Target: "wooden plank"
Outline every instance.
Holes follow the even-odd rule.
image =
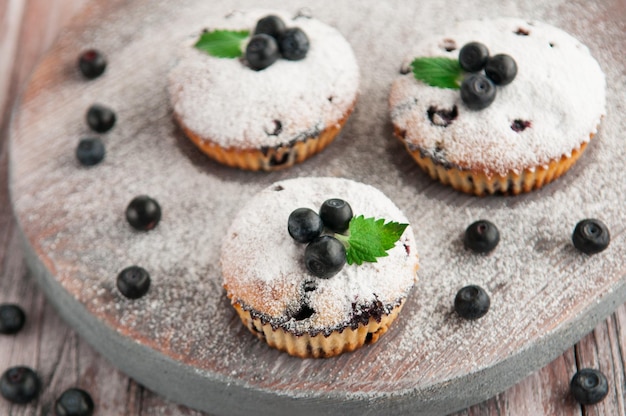
[[[26,2],[18,0],[7,0],[0,5],[0,103],[0,112],[3,116],[2,119],[5,120],[5,108],[9,100],[9,91],[11,75],[14,67],[14,58],[17,47],[17,42],[21,25],[23,12]]]

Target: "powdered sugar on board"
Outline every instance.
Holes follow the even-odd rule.
[[[621,200],[626,191],[623,173],[626,98],[621,92],[626,81],[622,50],[626,44],[624,25],[610,24],[611,3],[569,2],[502,4],[477,0],[452,5],[444,2],[317,1],[310,11],[316,18],[338,29],[352,45],[362,72],[361,95],[355,112],[336,141],[318,156],[286,171],[263,174],[228,169],[206,159],[176,128],[167,96],[167,74],[190,27],[203,27],[206,15],[224,15],[234,8],[258,7],[258,2],[239,0],[225,5],[198,0],[186,0],[174,7],[166,1],[136,1],[110,13],[95,13],[62,36],[36,73],[16,114],[11,137],[11,188],[13,205],[22,231],[54,282],[84,306],[85,311],[134,345],[147,346],[155,355],[186,365],[187,372],[202,376],[206,401],[194,400],[192,387],[174,391],[149,371],[163,373],[163,366],[146,365],[134,375],[149,387],[189,405],[217,412],[204,402],[229,404],[238,399],[239,409],[254,409],[255,392],[276,392],[274,403],[300,396],[317,398],[316,402],[298,402],[303,414],[330,395],[343,398],[362,414],[378,414],[381,407],[401,406],[399,410],[432,409],[445,413],[495,394],[567,348],[624,297],[625,218]],[[478,198],[458,193],[427,178],[393,137],[387,109],[389,89],[412,46],[406,41],[434,34],[456,20],[500,16],[518,16],[559,26],[588,46],[607,76],[607,114],[600,131],[578,163],[564,177],[538,191],[523,196]],[[420,260],[419,282],[390,331],[374,345],[329,360],[300,360],[266,347],[242,326],[223,291],[219,265],[220,244],[236,212],[258,191],[279,180],[307,176],[345,177],[375,186],[392,199],[413,226]],[[88,106],[96,101],[113,107],[119,118],[114,130],[102,136],[108,150],[103,164],[91,168],[80,167],[73,156],[78,140],[89,133],[83,118]],[[609,226],[613,239],[607,251],[593,257],[575,252],[569,238],[576,222],[585,217],[598,217]],[[481,284],[491,296],[492,309],[478,322],[462,322],[450,311],[456,290],[468,283]],[[502,238],[496,250],[488,256],[474,256],[463,248],[460,235],[468,224],[479,218],[487,218],[499,226]],[[134,232],[123,219],[125,206],[139,193],[156,197],[164,211],[158,228],[147,233]],[[121,297],[115,288],[115,275],[131,263],[146,267],[154,282],[147,297],[131,302]],[[79,51],[92,45],[102,50],[110,60],[104,77],[90,82],[82,80],[74,68]],[[480,381],[471,390],[461,385],[471,379]],[[280,2],[267,1],[263,7],[281,7]],[[332,409],[350,414],[341,404]],[[222,391],[250,393],[230,396]]]

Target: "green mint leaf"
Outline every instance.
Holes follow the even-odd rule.
[[[249,35],[249,31],[245,30],[240,31],[220,30],[216,30],[214,31],[204,32],[194,46],[198,49],[208,53],[209,55],[220,58],[236,58],[242,56],[242,43]]]
[[[414,59],[411,65],[415,78],[422,81],[431,86],[442,88],[459,89],[463,72],[458,60],[444,57],[424,57]]]
[[[391,221],[386,223],[384,219],[366,218],[362,215],[352,218],[349,225],[349,235],[346,242],[347,244],[346,255],[348,264],[355,264],[360,265],[364,262],[376,262],[377,257],[383,257],[388,255],[387,250],[393,248],[408,225]]]

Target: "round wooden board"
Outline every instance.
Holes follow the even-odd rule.
[[[323,414],[362,415],[387,413],[440,414],[463,408],[496,394],[542,366],[571,346],[626,298],[624,256],[626,219],[621,210],[626,181],[621,173],[626,150],[620,139],[626,123],[620,113],[626,106],[623,94],[626,36],[616,0],[599,5],[581,1],[506,3],[492,1],[440,2],[317,1],[309,10],[314,16],[338,28],[353,45],[362,70],[361,97],[341,136],[319,156],[289,170],[269,174],[237,171],[210,162],[187,141],[173,122],[166,92],[167,70],[173,65],[180,41],[235,8],[260,7],[258,1],[240,0],[229,2],[190,0],[180,2],[115,0],[103,5],[91,4],[62,36],[34,73],[15,115],[11,133],[10,184],[13,207],[23,236],[27,260],[48,296],[71,325],[108,359],[139,382],[171,399],[217,415],[273,414]],[[478,198],[460,194],[427,179],[393,137],[386,109],[389,86],[408,48],[407,40],[416,40],[458,19],[518,15],[560,26],[587,44],[607,74],[608,112],[600,132],[576,166],[565,177],[537,192],[517,197]],[[374,185],[387,194],[404,211],[415,228],[421,262],[420,281],[395,325],[377,344],[332,359],[303,361],[271,349],[247,333],[222,291],[218,259],[220,241],[235,211],[255,192],[279,179],[312,175],[346,177]],[[78,139],[91,134],[83,121],[87,107],[96,101],[113,107],[119,116],[117,126],[103,137],[108,150],[104,163],[91,168],[80,167],[73,155]],[[613,239],[608,250],[596,256],[581,255],[571,245],[570,236],[576,222],[585,217],[599,217],[609,225]],[[503,238],[494,254],[478,257],[464,250],[460,238],[467,224],[484,217],[498,224]],[[457,289],[471,283],[484,286],[492,297],[489,315],[476,322],[461,321],[450,309]],[[161,203],[165,215],[157,228],[147,233],[133,232],[124,220],[124,208],[138,194],[150,194]],[[133,263],[149,269],[154,283],[147,297],[134,301],[122,298],[114,286],[118,271]],[[85,82],[74,68],[79,51],[94,46],[106,53],[110,63],[103,78]],[[285,7],[278,1],[264,1],[262,7]]]

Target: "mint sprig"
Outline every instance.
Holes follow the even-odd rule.
[[[355,264],[360,265],[364,262],[377,262],[376,258],[388,256],[387,251],[394,247],[408,225],[401,223],[390,221],[386,223],[384,219],[366,218],[362,215],[351,218],[349,226],[348,235],[335,234],[335,237],[342,241],[346,247],[346,260],[349,265]]]
[[[422,81],[431,86],[442,88],[455,89],[459,89],[462,81],[463,71],[457,59],[453,59],[444,57],[420,57],[413,60],[411,65],[415,78]]]
[[[244,40],[246,40],[250,34],[248,30],[235,31],[227,30],[215,30],[213,31],[204,32],[194,46],[198,49],[208,53],[209,55],[220,58],[237,58],[243,55],[243,51],[242,47]]]

